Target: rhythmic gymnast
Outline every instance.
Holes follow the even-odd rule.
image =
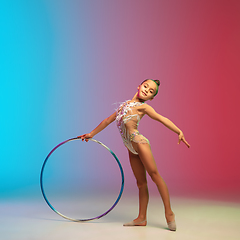
[[[126,226],[147,226],[147,209],[149,198],[149,196],[146,175],[146,170],[156,185],[161,196],[165,210],[165,215],[169,230],[176,231],[175,215],[171,208],[169,193],[166,185],[159,173],[154,159],[148,139],[139,133],[137,128],[140,120],[146,114],[151,118],[160,122],[174,132],[178,134],[178,145],[182,141],[189,148],[190,146],[184,137],[183,133],[173,122],[157,113],[153,108],[146,103],[146,101],[154,99],[158,92],[160,82],[159,80],[145,79],[138,87],[137,92],[132,99],[125,102],[120,105],[117,111],[104,120],[92,131],[90,133],[79,136],[80,139],[87,141],[105,128],[115,120],[124,144],[128,149],[130,164],[136,180],[139,191],[139,213],[137,218],[130,222],[123,225]]]

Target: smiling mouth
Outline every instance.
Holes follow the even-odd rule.
[[[147,95],[145,92],[142,92],[146,97]]]

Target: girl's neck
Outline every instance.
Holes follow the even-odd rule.
[[[138,91],[134,96],[131,101],[134,102],[144,102],[142,99],[138,98]]]

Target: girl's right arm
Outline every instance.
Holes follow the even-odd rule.
[[[85,140],[87,143],[88,141],[88,139],[91,138],[104,129],[116,119],[116,112],[115,112],[107,118],[102,121],[96,128],[89,133],[88,134],[84,134],[77,137],[80,138],[81,138],[83,142]]]

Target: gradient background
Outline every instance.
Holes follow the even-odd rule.
[[[0,197],[40,196],[39,177],[42,164],[49,151],[61,141],[89,132],[114,111],[117,103],[132,98],[140,82],[147,78],[160,79],[161,85],[158,96],[150,104],[156,111],[172,120],[184,133],[187,140],[191,145],[190,150],[182,144],[177,146],[178,136],[159,123],[145,116],[140,123],[139,130],[149,139],[160,173],[167,183],[171,194],[186,196],[211,196],[215,194],[221,199],[226,199],[229,195],[239,201],[240,177],[239,123],[240,119],[239,105],[240,71],[240,2],[236,0],[201,0],[197,1],[185,0],[123,0],[119,1],[105,0],[90,0],[86,1],[70,0],[10,0],[2,1],[0,6],[1,42],[0,100],[1,106]],[[122,143],[116,127],[114,123],[95,137],[111,148],[119,158],[123,166],[126,179],[125,194],[136,192],[135,181],[129,165],[127,152]],[[117,180],[109,180],[109,173],[112,172],[111,165],[101,164],[96,171],[102,173],[98,179],[104,179],[114,188]],[[78,173],[78,162],[74,163],[66,178]],[[91,184],[87,169],[82,175],[84,185]],[[158,194],[154,185],[150,182],[151,194]],[[65,165],[57,164],[56,170],[60,174]],[[82,168],[92,166],[90,161],[84,161]],[[99,158],[98,152],[94,150],[95,157]],[[81,154],[83,159],[88,156]]]

